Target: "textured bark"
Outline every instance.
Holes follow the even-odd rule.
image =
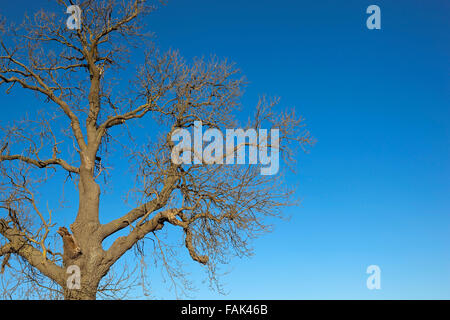
[[[89,285],[84,284],[80,290],[74,289],[67,289],[67,286],[64,290],[64,299],[67,300],[96,300],[98,282],[96,285],[95,283],[91,286],[87,286]]]

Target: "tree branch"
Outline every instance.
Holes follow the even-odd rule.
[[[26,163],[33,165],[39,168],[45,168],[49,166],[56,165],[60,166],[66,170],[67,171],[73,173],[79,173],[79,168],[73,166],[67,163],[65,160],[57,158],[50,159],[43,161],[34,159],[20,155],[0,155],[0,162],[5,161],[10,161],[19,160]]]
[[[134,246],[137,242],[145,237],[149,233],[154,232],[163,228],[166,221],[174,225],[184,226],[183,222],[179,221],[175,216],[181,211],[178,209],[167,209],[169,210],[162,211],[158,213],[151,219],[141,225],[134,228],[127,236],[123,236],[116,239],[110,248],[106,253],[105,257],[105,261],[107,265],[112,265],[116,261],[127,251]]]
[[[9,228],[5,220],[0,219],[0,234],[10,241],[6,246],[6,250],[19,255],[28,261],[30,265],[31,265],[37,269],[43,274],[61,285],[64,285],[64,269],[58,266],[52,262],[44,258],[42,252],[32,246],[28,241],[26,235],[22,232],[14,228]]]
[[[172,175],[167,178],[166,184],[158,195],[157,198],[147,202],[140,206],[132,210],[123,216],[110,222],[107,224],[101,226],[100,233],[102,237],[102,240],[114,233],[130,225],[138,219],[150,214],[162,208],[166,205],[171,194],[175,187],[176,181],[180,178],[176,175]]]

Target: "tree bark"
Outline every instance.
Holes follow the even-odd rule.
[[[95,156],[96,152],[93,150],[90,154],[86,152],[81,153],[80,181],[78,186],[79,190],[79,209],[74,223],[70,226],[74,237],[81,250],[81,255],[71,260],[65,253],[64,266],[67,268],[72,265],[76,265],[80,268],[81,284],[81,289],[72,289],[64,288],[64,298],[67,300],[92,300],[96,299],[96,295],[101,278],[107,273],[108,269],[103,267],[103,261],[105,253],[102,247],[102,239],[99,232],[100,227],[99,214],[100,188],[93,177]]]
[[[64,300],[96,300],[97,288],[98,287],[92,287],[84,286],[82,285],[81,289],[69,289],[66,287],[64,291]]]

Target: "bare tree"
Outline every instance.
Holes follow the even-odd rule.
[[[248,255],[251,251],[249,240],[271,229],[265,218],[282,215],[281,209],[290,203],[291,190],[283,183],[282,175],[260,175],[259,165],[193,164],[189,165],[175,164],[171,159],[174,143],[171,138],[176,129],[193,127],[195,121],[202,121],[205,128],[235,128],[240,125],[238,115],[244,80],[234,65],[214,57],[187,62],[175,51],[161,52],[150,44],[128,88],[114,75],[128,66],[133,49],[141,47],[148,37],[142,30],[142,19],[154,10],[154,6],[145,0],[109,1],[88,0],[81,3],[82,16],[80,29],[70,31],[66,26],[67,15],[62,14],[72,1],[56,0],[61,9],[57,14],[41,11],[16,28],[2,20],[0,48],[0,83],[8,92],[20,88],[34,93],[48,104],[47,111],[3,127],[0,148],[1,196],[0,243],[1,271],[9,270],[10,277],[1,279],[5,296],[13,296],[12,292],[24,290],[21,284],[29,284],[27,298],[38,288],[46,293],[45,298],[95,299],[100,292],[107,298],[124,288],[123,277],[117,276],[110,270],[126,252],[134,248],[138,256],[147,254],[143,244],[148,241],[154,248],[154,257],[161,262],[172,279],[183,276],[183,270],[173,264],[174,249],[164,241],[163,230],[182,235],[182,245],[193,260],[205,266],[211,280],[216,281],[216,266],[234,255]],[[111,146],[130,159],[136,178],[127,201],[135,203],[134,209],[116,215],[110,222],[102,223],[99,208],[102,186],[101,177],[108,178],[108,150]],[[252,117],[243,127],[259,129],[266,125],[280,130],[280,148],[286,164],[293,161],[293,152],[300,147],[305,148],[313,142],[301,119],[292,112],[273,112],[278,100],[261,98]],[[68,230],[64,225],[57,227],[45,198],[53,196],[45,193],[45,185],[62,186],[68,181],[75,182],[79,201],[78,210]],[[68,289],[66,267],[77,265],[81,272],[81,289]],[[144,118],[153,123],[149,142],[142,143],[142,130],[134,130]],[[107,239],[113,244],[106,248],[104,244]]]

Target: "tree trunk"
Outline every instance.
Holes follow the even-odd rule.
[[[75,240],[81,249],[81,254],[74,259],[68,258],[65,253],[64,264],[67,270],[72,266],[77,266],[79,271],[80,281],[80,287],[71,289],[64,287],[64,298],[67,300],[95,300],[98,287],[100,281],[107,271],[102,265],[105,252],[102,247],[102,240],[98,232],[100,226],[99,219],[99,210],[100,188],[93,177],[95,151],[89,156],[82,154],[82,165],[80,169],[79,194],[79,206],[77,216],[73,224],[70,226]],[[68,278],[72,275],[69,271]]]
[[[64,291],[64,299],[67,300],[95,300],[96,298],[97,288],[85,286],[82,285],[81,289],[69,289],[66,287]]]

